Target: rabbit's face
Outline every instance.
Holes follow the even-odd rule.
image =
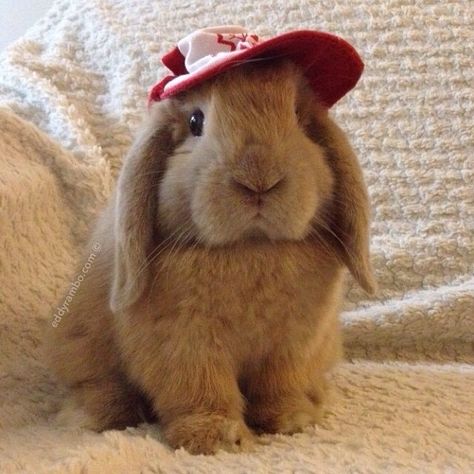
[[[111,292],[111,307],[115,313],[135,304],[145,294],[153,276],[151,262],[166,244],[171,249],[188,242],[216,246],[254,239],[281,240],[299,240],[311,235],[307,242],[324,248],[347,266],[363,288],[372,293],[375,287],[369,259],[369,205],[361,170],[344,132],[332,121],[327,112],[318,102],[295,66],[288,62],[263,61],[241,65],[177,97],[153,104],[148,118],[126,157],[119,178],[112,208],[114,224],[114,279]]]
[[[221,245],[244,239],[258,238],[279,239],[302,239],[307,235],[332,194],[333,180],[323,149],[306,135],[303,121],[305,102],[301,77],[290,62],[277,65],[243,65],[220,76],[216,80],[174,101],[179,111],[179,129],[187,128],[181,143],[168,159],[159,188],[158,209],[159,227],[165,235],[199,240],[209,245]]]

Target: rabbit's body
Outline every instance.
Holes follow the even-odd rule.
[[[107,273],[112,271],[111,256],[106,250],[100,254],[78,292],[68,314],[51,334],[57,340],[49,347],[56,371],[67,384],[83,394],[78,398],[95,419],[85,419],[84,426],[98,430],[124,427],[147,419],[147,401],[142,393],[166,393],[173,401],[195,394],[191,381],[196,376],[195,384],[203,384],[206,375],[198,370],[211,367],[205,359],[212,355],[218,363],[224,363],[230,372],[218,382],[229,386],[237,381],[240,391],[249,402],[263,396],[265,404],[278,393],[272,393],[275,384],[284,387],[284,372],[278,371],[277,380],[267,380],[266,368],[273,360],[284,366],[283,356],[291,367],[291,377],[300,377],[299,394],[312,403],[307,418],[314,423],[320,411],[324,388],[324,374],[341,356],[338,311],[342,279],[341,266],[332,256],[311,242],[293,242],[273,243],[257,242],[252,245],[235,245],[212,250],[194,245],[166,247],[152,264],[158,277],[153,283],[150,294],[145,298],[138,322],[134,313],[126,313],[118,320],[109,309],[109,293]],[[299,429],[298,420],[287,419],[278,426],[273,418],[261,419],[261,406],[247,412],[247,420],[252,426],[268,431],[292,432]],[[181,383],[174,372],[177,363],[182,368]],[[98,235],[93,240],[106,239],[106,235]],[[203,410],[210,400],[203,399]],[[235,392],[241,406],[240,393]]]
[[[213,250],[191,248],[167,252],[156,264],[160,276],[153,285],[153,294],[161,297],[149,305],[154,311],[143,308],[140,324],[145,325],[139,342],[128,337],[136,323],[131,315],[119,323],[124,359],[129,362],[129,372],[133,380],[144,385],[146,392],[167,393],[175,404],[175,398],[184,394],[202,395],[199,386],[215,383],[234,388],[233,396],[240,400],[242,396],[235,385],[236,381],[248,404],[247,419],[252,426],[271,432],[278,431],[292,432],[300,428],[289,421],[285,424],[259,417],[262,408],[254,406],[255,402],[269,404],[270,400],[281,397],[280,390],[285,390],[285,366],[292,369],[289,376],[300,379],[297,390],[290,396],[311,397],[319,402],[325,373],[341,354],[337,317],[341,278],[340,268],[325,255],[316,251],[314,245],[289,243],[275,244],[262,243],[243,247],[239,245]],[[204,382],[208,377],[207,370],[219,370],[223,371],[220,380]],[[319,270],[314,265],[300,266],[303,260],[309,262],[316,257],[320,262]],[[179,379],[174,378],[175,366],[178,359],[182,371]],[[269,375],[268,368],[274,363],[279,366],[276,381],[273,369]],[[146,367],[155,367],[144,379],[143,360]],[[205,398],[202,402],[204,411],[210,400]],[[308,415],[316,422],[316,410]],[[189,400],[183,402],[184,410]]]
[[[198,354],[200,345],[205,345],[206,340],[223,346],[234,367],[236,375],[240,377],[245,367],[258,366],[259,361],[272,355],[290,339],[295,343],[295,354],[309,349],[312,340],[326,336],[325,327],[334,319],[337,312],[340,291],[341,273],[340,266],[311,243],[285,243],[257,243],[243,246],[239,244],[224,248],[212,249],[188,247],[164,253],[155,264],[157,274],[162,275],[153,283],[153,294],[160,295],[150,306],[154,308],[154,314],[149,315],[150,321],[157,326],[157,339],[162,333],[164,338],[161,342],[176,338],[188,339],[193,351]],[[302,260],[308,262],[306,266],[301,265]],[[171,323],[173,327],[169,330],[166,325]],[[316,258],[320,265],[313,265]]]
[[[235,451],[254,438],[247,425],[259,431],[292,433],[318,420],[325,389],[325,374],[342,354],[338,318],[344,263],[366,290],[373,287],[368,259],[368,217],[367,198],[358,164],[345,137],[302,84],[302,78],[290,63],[240,67],[183,99],[156,105],[147,127],[127,157],[112,202],[99,221],[92,242],[101,242],[101,251],[60,324],[50,332],[51,364],[89,416],[87,425],[97,430],[131,425],[156,416],[170,445],[199,453],[210,453],[221,447]],[[208,118],[203,132],[190,137],[186,125],[189,116],[202,108]]]

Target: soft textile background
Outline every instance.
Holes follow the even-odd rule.
[[[58,0],[46,18],[0,58],[0,429],[0,472],[316,472],[474,472],[474,410],[473,327],[474,320],[473,233],[473,34],[472,7],[467,1],[339,0],[186,1],[144,0]],[[174,42],[196,28],[225,23],[243,24],[264,36],[299,28],[321,29],[339,34],[354,44],[365,60],[366,71],[357,89],[335,107],[335,115],[351,137],[363,165],[373,204],[373,258],[380,287],[378,297],[368,301],[357,287],[350,285],[344,317],[348,354],[352,360],[335,372],[333,399],[325,424],[293,437],[270,436],[270,444],[249,455],[220,454],[214,457],[192,457],[182,451],[174,453],[162,444],[154,427],[98,435],[68,427],[58,428],[51,419],[61,395],[44,366],[39,342],[42,325],[53,315],[55,305],[72,281],[91,221],[112,188],[120,163],[143,113],[147,88],[164,73],[159,58]]]

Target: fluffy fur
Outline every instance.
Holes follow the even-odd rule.
[[[254,431],[292,433],[318,420],[324,398],[325,374],[342,355],[338,316],[344,263],[368,292],[374,288],[368,254],[368,208],[367,197],[358,163],[342,131],[334,124],[305,85],[302,76],[291,63],[243,65],[178,98],[153,105],[146,125],[126,158],[114,196],[99,221],[92,242],[100,242],[102,250],[72,302],[68,318],[49,331],[50,363],[61,380],[70,388],[75,401],[88,415],[87,426],[96,430],[125,427],[158,417],[166,440],[174,447],[182,446],[194,453],[212,453],[221,448],[233,451],[247,447],[254,439]],[[189,115],[199,107],[205,114],[204,134],[193,138],[188,130]]]

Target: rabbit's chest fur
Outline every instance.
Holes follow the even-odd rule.
[[[196,350],[209,345],[222,348],[244,364],[250,358],[263,357],[280,345],[290,341],[294,344],[307,345],[337,316],[340,296],[342,273],[339,263],[311,242],[286,243],[259,243],[212,249],[186,248],[171,252],[160,259],[155,266],[155,278],[151,293],[153,311],[148,313],[160,340],[169,344],[173,340],[177,344],[187,344]]]

